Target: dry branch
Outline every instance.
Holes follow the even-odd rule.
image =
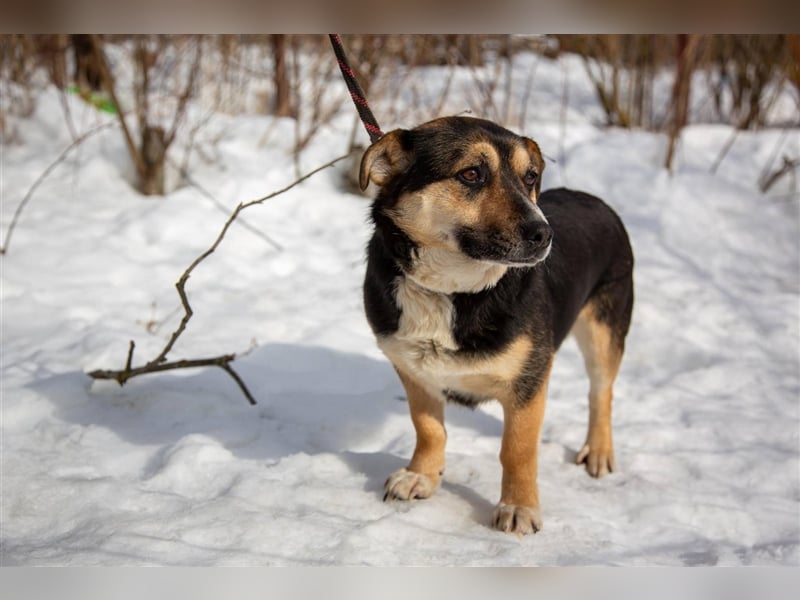
[[[96,370],[87,374],[94,379],[113,379],[122,387],[130,378],[140,375],[170,370],[216,366],[226,371],[235,381],[251,405],[256,405],[256,401],[243,381],[229,364],[236,358],[235,354],[220,355],[220,356],[202,359],[182,360],[157,364],[149,363],[141,367],[133,368],[132,364],[135,342],[131,340],[124,370]]]
[[[107,62],[99,35],[95,34],[90,35],[92,47],[100,72],[102,84],[116,108],[118,118],[130,156],[134,162],[137,173],[142,181],[145,177],[146,173],[146,165],[141,153],[134,142],[126,121],[124,117],[121,105],[118,100],[116,93],[114,79]]]
[[[59,164],[64,161],[69,153],[87,139],[93,135],[113,125],[113,122],[107,122],[87,131],[78,137],[62,151],[60,155],[45,169],[32,185],[16,209],[9,225],[5,238],[5,243],[0,246],[0,255],[4,255],[7,253],[11,237],[23,210],[32,197],[36,189]]]
[[[779,179],[786,175],[794,172],[800,165],[800,159],[791,159],[784,155],[782,165],[771,173],[764,177],[762,177],[759,183],[759,187],[762,193],[766,193]]]
[[[243,210],[266,201],[288,191],[317,173],[348,157],[349,153],[336,158],[309,172],[283,188],[260,198],[239,204],[226,221],[213,244],[193,261],[183,273],[175,285],[184,311],[184,316],[159,355],[141,367],[132,367],[135,342],[130,342],[125,367],[120,370],[97,370],[87,373],[91,378],[98,379],[115,380],[121,386],[134,377],[150,373],[162,372],[168,370],[215,366],[223,369],[233,378],[251,405],[257,403],[243,381],[233,369],[230,364],[236,357],[235,353],[207,358],[167,362],[167,356],[185,329],[193,314],[185,289],[185,285],[194,269],[217,249],[231,225]]]
[[[688,123],[692,73],[695,67],[697,50],[700,39],[699,34],[678,34],[678,51],[672,95],[672,117],[668,134],[668,145],[664,167],[672,173],[674,155],[676,150],[678,138],[682,130]]]
[[[209,191],[189,175],[188,170],[185,166],[179,165],[168,159],[168,163],[179,173],[183,181],[195,189],[212,202],[214,207],[228,216],[230,210],[223,204]],[[263,240],[274,249],[278,251],[285,249],[277,242],[261,231],[244,220],[240,220],[239,224],[246,229]]]

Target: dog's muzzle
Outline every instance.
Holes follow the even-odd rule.
[[[536,219],[527,221],[511,232],[497,229],[481,230],[463,227],[456,235],[461,251],[469,257],[477,260],[495,262],[512,266],[533,266],[546,258],[550,251],[552,244],[553,233],[551,227],[543,220]]]
[[[522,252],[521,261],[528,263],[538,263],[546,258],[552,246],[553,232],[549,224],[542,221],[536,220],[525,223],[522,227]]]

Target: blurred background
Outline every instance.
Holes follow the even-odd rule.
[[[468,112],[523,131],[538,119],[567,121],[574,96],[582,91],[569,88],[571,79],[565,71],[562,88],[543,91],[536,81],[541,63],[527,59],[532,54],[558,62],[565,54],[574,58],[562,68],[582,69],[594,101],[596,124],[664,133],[668,140],[663,164],[671,169],[681,128],[691,123],[724,123],[739,130],[796,126],[800,120],[800,35],[475,35],[447,34],[439,35],[346,35],[342,40],[383,130],[414,124],[446,114]],[[193,141],[214,113],[274,115],[295,120],[293,150],[297,159],[315,136],[343,114],[353,118],[346,150],[365,144],[326,35],[72,35],[0,35],[0,135],[5,144],[17,140],[16,122],[32,114],[41,90],[54,85],[64,97],[74,93],[119,118],[120,131],[136,170],[136,187],[144,194],[164,194],[166,165],[185,166],[195,148]],[[797,156],[787,158],[763,178],[762,190],[779,168],[784,174],[797,168]],[[64,118],[75,140],[83,129],[63,100]],[[794,106],[772,110],[787,88],[793,89]],[[552,107],[554,98],[563,110],[536,115],[538,105]],[[527,66],[522,77],[515,64],[523,55]],[[419,77],[428,68],[433,76]]]

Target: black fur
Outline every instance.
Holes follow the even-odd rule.
[[[365,311],[372,330],[377,335],[389,335],[397,331],[399,324],[400,312],[395,300],[395,280],[403,275],[402,265],[404,261],[392,252],[391,244],[387,242],[385,233],[376,231],[369,244],[368,251],[368,259],[363,291]]]
[[[456,404],[472,409],[476,408],[481,404],[491,399],[488,398],[449,389],[445,389],[441,391],[447,401]]]
[[[376,336],[388,336],[398,330],[401,313],[395,298],[397,280],[412,266],[418,246],[394,222],[386,212],[395,207],[403,194],[420,190],[434,182],[457,176],[452,169],[473,141],[488,141],[497,150],[501,160],[500,172],[486,176],[500,177],[512,202],[514,226],[521,229],[513,237],[524,240],[513,247],[506,244],[505,232],[488,229],[478,232],[460,230],[455,234],[463,253],[473,258],[507,263],[530,262],[544,253],[552,237],[552,247],[546,259],[535,266],[512,266],[494,287],[475,293],[456,293],[449,295],[454,307],[452,334],[459,348],[455,355],[480,359],[500,352],[521,335],[528,335],[534,344],[525,368],[514,384],[518,401],[525,402],[540,388],[552,357],[569,332],[582,308],[591,300],[597,318],[608,325],[621,349],[629,325],[633,299],[632,278],[633,256],[627,234],[618,216],[603,201],[586,193],[560,188],[539,194],[538,205],[548,222],[533,214],[529,197],[530,191],[508,165],[515,147],[528,141],[489,121],[457,117],[438,120],[412,130],[398,132],[398,143],[409,158],[407,167],[395,173],[382,187],[371,210],[375,231],[369,243],[364,292],[365,313]],[[446,399],[472,407],[483,400],[463,390],[441,390]],[[534,170],[539,176],[543,165],[537,149],[533,154],[539,158]],[[470,202],[470,189],[464,189],[465,202]],[[540,176],[533,185],[538,192]]]
[[[496,528],[525,534],[541,528],[535,470],[547,382],[554,355],[580,316],[577,341],[586,358],[591,384],[589,399],[591,417],[585,445],[575,456],[593,476],[600,477],[615,469],[610,417],[613,381],[617,373],[632,312],[633,294],[633,255],[626,231],[617,215],[602,200],[588,194],[562,188],[538,193],[544,163],[537,144],[488,121],[459,117],[437,119],[409,131],[393,130],[370,147],[363,157],[358,180],[363,188],[370,180],[382,187],[371,210],[375,231],[369,243],[364,295],[366,314],[380,346],[395,367],[405,387],[418,441],[409,466],[396,472],[386,481],[384,498],[407,500],[429,496],[440,481],[445,460],[442,400],[473,408],[488,400],[498,399],[504,408],[503,440],[500,455],[503,471],[501,499],[492,522]]]
[[[554,349],[558,348],[569,332],[580,310],[591,298],[593,302],[601,297],[615,306],[614,310],[597,315],[600,320],[609,324],[613,332],[623,338],[628,330],[633,299],[632,279],[633,255],[627,234],[621,221],[614,211],[598,198],[583,192],[559,188],[541,193],[539,205],[554,231],[552,251],[545,261],[535,268],[542,270],[542,278],[550,296],[550,304],[553,308],[552,326]]]
[[[616,214],[602,200],[585,193],[561,188],[542,192],[538,204],[553,229],[552,249],[545,261],[533,267],[512,267],[494,287],[477,293],[457,293],[451,295],[455,310],[453,336],[460,349],[457,354],[479,357],[498,353],[523,332],[529,334],[535,342],[525,374],[516,384],[519,401],[529,399],[541,384],[542,377],[552,356],[568,334],[579,312],[590,298],[598,300],[599,319],[609,324],[620,344],[627,333],[633,299],[631,280],[633,255],[625,229]],[[378,227],[369,245],[367,270],[364,287],[365,310],[369,323],[377,335],[389,335],[397,330],[400,314],[394,297],[395,279],[403,276],[403,267],[413,251],[413,242],[392,242],[392,236],[405,236],[390,228],[388,233]],[[446,390],[448,400],[474,407],[476,399],[453,390]]]
[[[377,204],[390,208],[399,196],[399,191],[412,192],[422,189],[431,183],[456,175],[452,171],[453,165],[463,156],[465,144],[472,140],[486,139],[497,148],[502,158],[507,159],[518,139],[511,132],[488,120],[463,117],[453,117],[436,121],[436,127],[423,127],[403,131],[400,138],[402,147],[413,155],[413,162],[407,170],[396,177],[380,191]]]

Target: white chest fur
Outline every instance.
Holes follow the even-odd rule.
[[[457,355],[458,346],[453,336],[454,307],[448,295],[435,292],[420,286],[408,278],[399,278],[396,283],[396,302],[401,311],[398,329],[394,334],[380,338],[377,344],[396,367],[408,373],[435,397],[444,400],[443,390],[447,389],[468,392],[474,391],[469,380],[482,372],[480,362]]]
[[[423,287],[406,276],[396,279],[396,303],[401,312],[397,331],[390,335],[378,337],[378,346],[397,368],[411,376],[433,396],[444,400],[444,390],[466,393],[477,397],[496,398],[509,391],[511,384],[524,367],[532,346],[530,338],[521,336],[510,343],[504,350],[489,357],[472,357],[456,352],[460,349],[453,336],[455,309],[449,296]]]
[[[395,333],[378,339],[378,346],[396,366],[413,376],[433,394],[439,396],[452,378],[457,361],[454,355],[458,348],[452,333],[454,310],[452,302],[447,295],[431,291],[405,277],[396,279],[396,303],[401,312],[398,329]]]
[[[410,374],[437,381],[437,392],[447,386],[445,380],[471,369],[465,369],[464,361],[453,356],[459,348],[453,336],[453,328],[455,313],[450,294],[457,292],[477,292],[494,286],[507,270],[506,266],[479,262],[451,250],[423,247],[417,250],[413,267],[406,275],[395,280],[395,301],[401,312],[397,332],[378,341],[379,346],[397,367],[408,369]]]
[[[508,266],[497,264],[480,262],[470,258],[459,252],[455,252],[446,249],[421,247],[417,250],[417,254],[412,271],[406,276],[424,288],[447,294],[457,292],[478,292],[494,286],[508,270]]]

